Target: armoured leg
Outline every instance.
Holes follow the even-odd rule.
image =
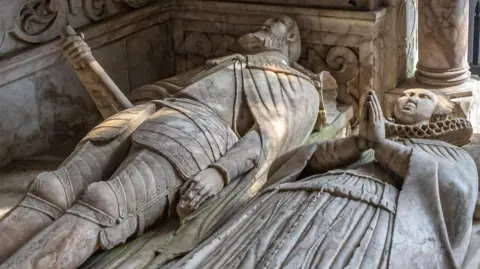
[[[130,139],[131,133],[150,115],[154,112],[154,105],[137,107],[119,114],[107,120],[93,130],[81,144],[60,166],[56,171],[39,174],[32,183],[23,201],[9,213],[0,220],[0,263],[36,234],[61,216],[85,190],[89,184],[107,178],[118,166],[125,157],[131,144]]]
[[[83,145],[73,154],[74,156],[55,171],[42,173],[37,176],[32,183],[23,201],[3,218],[0,223],[0,262],[6,258],[25,243],[33,236],[49,225],[63,214],[90,182],[101,180],[104,173],[108,173],[108,171],[102,171],[101,167],[108,166],[109,157],[113,156],[115,151],[111,145],[106,145],[102,147],[96,147],[92,143],[88,142]]]
[[[90,184],[84,194],[84,198],[76,202],[65,214],[18,251],[3,264],[0,269],[27,268],[76,268],[95,252],[98,243],[102,248],[109,249],[124,241],[136,232],[141,234],[143,230],[154,223],[157,219],[168,216],[175,208],[174,204],[178,190],[183,181],[169,162],[159,155],[148,150],[140,150],[131,153],[110,180]]]
[[[178,190],[183,181],[169,161],[158,154],[146,149],[141,149],[133,152],[124,162],[111,180],[91,184],[85,193],[84,198],[73,206],[67,213],[92,221],[105,228],[100,232],[99,242],[103,249],[109,249],[123,242],[136,232],[140,234],[158,219],[163,218],[175,213],[175,202],[178,198]]]

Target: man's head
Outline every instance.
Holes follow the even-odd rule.
[[[301,50],[300,32],[296,23],[293,19],[287,16],[281,16],[279,17],[267,19],[260,30],[254,33],[250,33],[240,38],[239,41],[240,45],[250,52],[255,52],[269,50],[274,50],[282,52],[288,57],[291,62],[296,62],[300,56]]]
[[[409,125],[424,124],[445,119],[451,113],[454,106],[452,102],[448,100],[448,98],[439,93],[434,93],[433,91],[422,89],[413,89],[404,91],[404,94],[397,101],[394,107],[393,115],[397,123]]]

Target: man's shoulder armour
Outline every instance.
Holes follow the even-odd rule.
[[[144,104],[136,106],[132,108],[124,110],[106,119],[101,123],[90,131],[80,142],[78,145],[79,146],[83,144],[88,141],[93,142],[107,142],[111,141],[120,136],[124,133],[130,129],[130,133],[140,125],[144,121],[157,110],[156,104],[152,102],[149,102]]]

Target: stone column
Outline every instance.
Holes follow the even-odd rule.
[[[461,84],[465,82],[470,78],[469,65],[467,60],[468,44],[468,4],[469,0],[419,0],[419,7],[418,11],[419,19],[418,24],[419,48],[419,57],[415,76],[418,82],[426,85],[447,87]]]

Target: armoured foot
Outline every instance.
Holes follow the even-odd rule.
[[[49,269],[53,268],[60,269],[70,269],[79,267],[86,259],[96,251],[98,238],[101,227],[94,223],[72,215],[66,214],[36,236],[14,254],[1,265],[0,269]]]
[[[0,224],[0,263],[10,256],[15,251],[28,241],[31,237],[38,233],[53,222],[53,219],[41,212],[23,207],[16,207],[15,209],[1,219]]]
[[[4,261],[8,256],[14,252],[39,232],[61,216],[75,201],[80,194],[82,194],[89,183],[101,180],[104,176],[110,174],[119,161],[124,155],[130,143],[126,140],[115,140],[108,144],[102,145],[95,145],[87,141],[77,148],[64,162],[60,168],[52,172],[41,173],[34,179],[27,194],[22,202],[3,218],[0,221],[0,242],[2,242],[0,249],[0,262]],[[120,146],[123,141],[128,143]]]
[[[67,204],[65,200],[64,190],[58,178],[54,172],[40,173],[35,179],[29,191],[21,203],[0,220],[0,242],[3,242],[0,246],[0,263],[4,260],[34,236],[50,224],[56,219],[60,217],[67,208]]]

